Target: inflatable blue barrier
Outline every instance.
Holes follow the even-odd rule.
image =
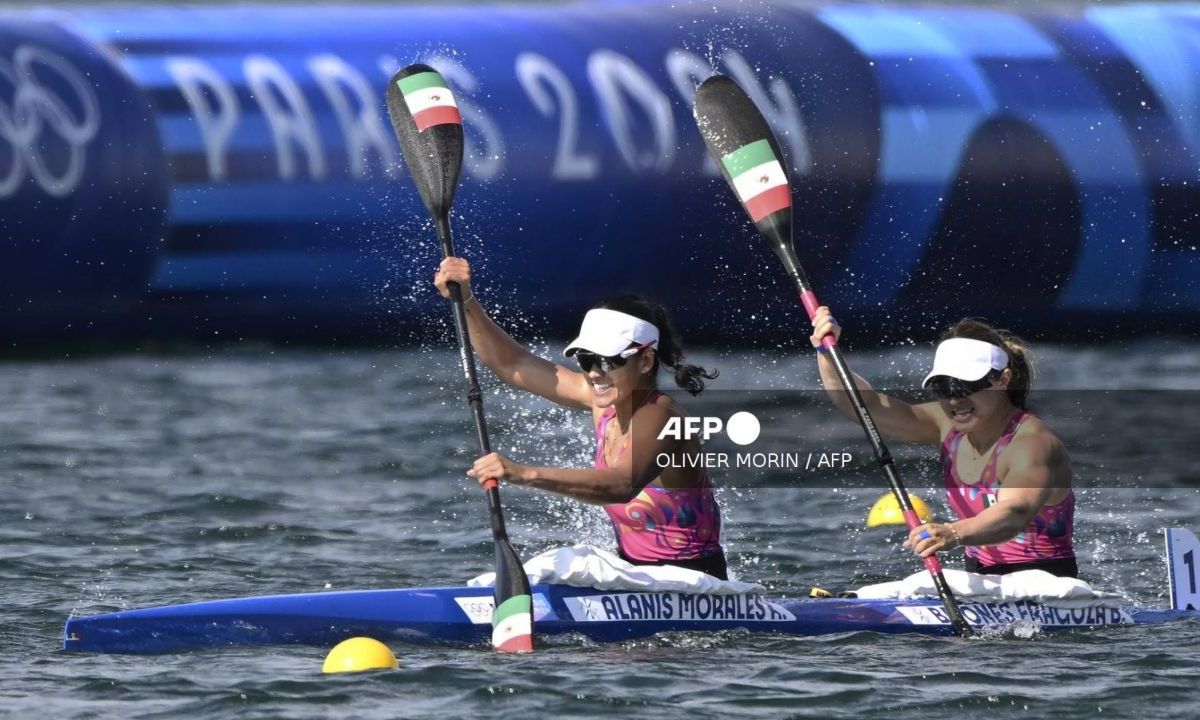
[[[714,70],[729,74],[751,94],[779,135],[795,186],[797,248],[823,299],[879,336],[930,338],[937,323],[966,314],[986,315],[1026,332],[1076,336],[1136,321],[1135,329],[1193,327],[1200,312],[1200,256],[1195,206],[1200,208],[1200,5],[1098,6],[1055,15],[974,8],[663,2],[542,5],[110,8],[10,11],[0,15],[0,220],[8,240],[0,250],[0,274],[9,302],[0,307],[0,338],[11,343],[123,337],[378,340],[445,314],[429,282],[438,255],[433,232],[404,168],[383,106],[384,83],[397,68],[419,60],[435,65],[454,87],[467,129],[467,159],[453,217],[462,253],[475,260],[479,293],[548,323],[544,328],[564,336],[589,303],[618,291],[646,291],[675,308],[687,335],[778,344],[781,326],[802,339],[802,314],[705,152],[690,113],[693,87]]]
[[[127,331],[123,324],[145,312],[147,282],[164,249],[168,209],[167,162],[154,113],[147,96],[102,49],[53,22],[0,14],[0,238],[0,339],[6,346],[17,341],[73,343]]]

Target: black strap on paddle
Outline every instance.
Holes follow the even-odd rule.
[[[726,180],[746,209],[759,232],[782,262],[787,273],[794,283],[811,320],[820,305],[793,249],[791,197],[783,155],[773,133],[760,112],[743,90],[727,76],[714,75],[700,84],[695,97],[694,116],[708,148]],[[916,528],[921,522],[902,483],[893,460],[852,378],[852,374],[833,336],[828,334],[821,343],[833,362],[840,382],[850,398],[855,412],[910,529]],[[972,629],[964,617],[945,578],[938,558],[932,554],[924,559],[955,632],[962,637],[973,635]]]
[[[397,72],[389,82],[386,105],[406,163],[419,193],[435,222],[443,257],[454,256],[449,212],[455,194],[462,163],[464,142],[461,118],[451,92],[444,80],[432,67],[416,63]],[[527,652],[532,650],[532,608],[530,588],[520,560],[508,539],[501,505],[497,479],[489,478],[483,484],[488,502],[494,543],[496,572],[493,620],[493,644],[499,651]],[[474,421],[480,456],[489,454],[491,450],[461,288],[458,283],[448,283],[460,358],[467,383],[467,397]]]

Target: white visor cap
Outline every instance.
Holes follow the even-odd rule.
[[[933,367],[922,383],[922,387],[927,387],[931,379],[937,376],[947,376],[970,382],[980,380],[993,370],[1002,370],[1008,367],[1008,355],[1001,347],[980,340],[965,338],[952,338],[940,343],[936,351]]]
[[[568,345],[564,352],[565,356],[570,357],[580,350],[584,350],[603,356],[615,357],[632,345],[648,346],[659,341],[659,331],[653,324],[628,314],[609,309],[592,309],[586,313],[581,326],[579,336]]]

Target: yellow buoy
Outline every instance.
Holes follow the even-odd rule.
[[[355,637],[343,641],[330,650],[324,662],[322,672],[326,673],[355,672],[376,669],[398,669],[398,663],[392,651],[384,644],[374,639],[366,637]]]
[[[868,514],[866,523],[868,528],[876,527],[881,525],[906,524],[898,503],[893,493],[889,492],[879,498],[871,508]],[[909,498],[920,519],[924,522],[929,522],[933,516],[929,508],[923,500],[917,496],[910,494]]]

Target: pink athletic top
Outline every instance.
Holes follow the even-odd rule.
[[[1072,490],[1060,503],[1042,507],[1024,531],[1009,541],[993,546],[969,546],[964,550],[968,556],[976,558],[983,567],[1075,557],[1072,543],[1075,497]],[[963,482],[954,466],[959,446],[965,436],[962,432],[951,430],[943,441],[940,451],[944,481],[950,505],[960,518],[974,517],[996,502],[999,486],[997,470],[1000,455],[1010,443],[1024,420],[1035,416],[1020,410],[1011,419],[996,444],[989,462],[982,471],[978,482],[971,484]]]
[[[720,551],[720,514],[707,473],[702,472],[699,486],[692,488],[666,489],[656,480],[643,488],[636,497],[625,503],[608,504],[604,508],[613,524],[619,549],[628,558],[636,561],[665,562],[702,558]],[[604,458],[605,429],[615,415],[615,408],[609,408],[601,417],[596,428],[597,442],[594,465],[598,469],[609,467]],[[663,394],[655,393],[646,402],[653,403]]]

